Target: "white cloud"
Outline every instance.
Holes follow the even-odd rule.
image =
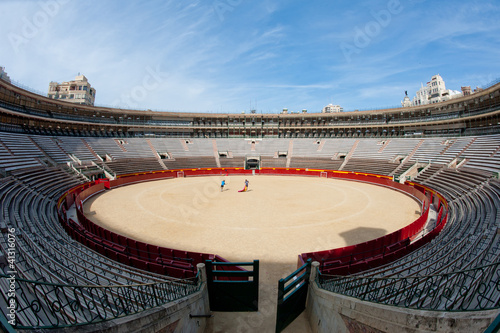
[[[387,8],[388,1],[366,1],[362,3],[292,3],[270,0],[231,2],[232,6],[221,21],[210,2],[191,0],[134,2],[104,1],[68,2],[45,22],[40,21],[39,27],[17,53],[8,38],[9,33],[21,34],[37,14],[45,12],[38,1],[9,1],[0,3],[0,10],[6,14],[0,22],[2,53],[1,66],[6,66],[11,78],[45,92],[49,82],[69,80],[79,72],[86,75],[97,90],[97,104],[109,104],[122,100],[122,96],[140,92],[149,74],[148,69],[159,69],[163,78],[155,85],[148,85],[147,95],[134,102],[142,108],[188,111],[238,112],[249,107],[250,101],[258,101],[257,105],[264,111],[280,111],[282,107],[318,111],[332,100],[348,109],[354,109],[399,104],[405,89],[411,94],[432,75],[440,72],[453,89],[498,76],[499,6],[491,1],[466,3],[421,1],[401,2],[404,10],[392,16],[389,23],[347,62],[339,47],[340,42],[352,43],[357,27],[362,28],[375,19],[373,13]]]

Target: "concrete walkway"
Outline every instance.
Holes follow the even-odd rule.
[[[245,333],[250,332],[263,333],[274,332],[276,323],[277,295],[279,279],[284,277],[296,270],[296,263],[288,263],[288,264],[260,261],[259,312],[212,312],[213,316],[208,322],[206,333],[224,333],[228,332],[235,333]],[[308,320],[304,312],[291,324],[282,332],[286,333],[307,333],[311,332]]]

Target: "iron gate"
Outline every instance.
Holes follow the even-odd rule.
[[[277,309],[276,332],[279,333],[298,317],[302,313],[305,308],[311,269],[311,259],[308,259],[306,263],[286,278],[280,280],[278,286],[278,300]]]
[[[242,312],[245,311],[258,311],[258,297],[259,275],[259,261],[230,263],[231,262],[214,262],[206,260],[207,284],[209,295],[210,311]],[[251,271],[240,268],[243,266],[253,266]]]

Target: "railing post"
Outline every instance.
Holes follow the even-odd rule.
[[[278,283],[278,305],[279,305],[283,304],[284,294],[284,290],[285,284],[284,279],[280,279]]]
[[[311,264],[312,260],[313,259],[309,258],[306,263],[306,275],[309,279],[310,278],[311,268]]]
[[[256,296],[256,302],[257,302],[256,306],[258,307],[258,303],[259,297],[258,298],[259,288],[259,277],[260,273],[259,264],[259,260],[254,260],[253,263],[253,278],[254,288],[254,292]]]

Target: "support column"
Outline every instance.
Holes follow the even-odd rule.
[[[200,273],[200,281],[201,283],[205,283],[207,282],[206,267],[204,263],[198,263],[197,266],[197,268]]]
[[[318,269],[320,265],[321,264],[317,261],[313,261],[311,264],[311,271],[309,281],[310,283],[314,283],[318,274]]]

